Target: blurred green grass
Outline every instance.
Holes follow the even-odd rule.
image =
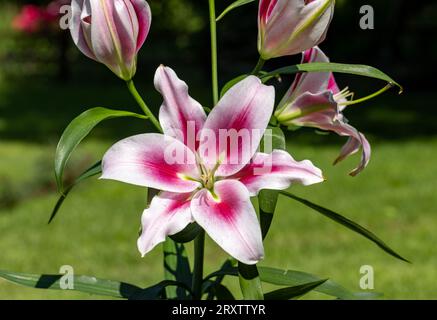
[[[322,185],[292,188],[295,193],[339,212],[369,228],[414,264],[408,264],[395,260],[364,239],[295,202],[282,198],[270,233],[266,240],[266,260],[261,264],[310,272],[336,280],[353,291],[359,291],[360,265],[372,265],[375,269],[375,291],[385,292],[385,298],[406,299],[437,299],[437,254],[435,229],[437,225],[436,170],[435,162],[437,146],[435,121],[434,92],[413,92],[409,87],[431,88],[425,75],[432,69],[410,67],[418,52],[412,39],[420,42],[431,30],[409,32],[410,52],[403,49],[395,65],[389,66],[393,57],[381,55],[397,43],[386,40],[393,37],[380,37],[386,49],[380,47],[373,34],[342,26],[350,26],[349,22],[331,30],[332,38],[324,44],[334,60],[372,64],[376,63],[396,78],[402,74],[406,92],[401,98],[392,92],[360,106],[353,106],[347,115],[353,125],[368,134],[374,150],[370,167],[357,178],[349,178],[346,173],[355,165],[356,157],[335,168],[330,165],[344,140],[337,137],[318,136],[304,129],[290,136],[289,149],[297,159],[309,158],[322,168],[329,180]],[[162,278],[160,247],[141,260],[135,247],[141,212],[145,206],[144,191],[140,188],[114,182],[89,180],[71,194],[55,222],[48,227],[47,221],[57,196],[54,191],[52,167],[55,144],[66,125],[83,110],[98,106],[139,110],[120,82],[102,66],[82,56],[73,48],[68,52],[71,63],[71,78],[67,84],[52,82],[56,69],[57,46],[43,36],[34,38],[17,34],[10,30],[10,21],[18,9],[16,3],[2,1],[0,53],[0,143],[0,251],[2,255],[0,269],[36,273],[57,273],[62,265],[72,265],[77,273],[124,281],[143,286],[151,285]],[[182,31],[177,19],[164,8],[154,27],[141,56],[137,86],[156,112],[162,97],[151,87],[153,73],[159,62],[172,66],[189,85],[191,94],[205,105],[209,106],[209,56],[202,51],[208,42],[208,30],[198,33],[194,29],[201,27],[202,21],[187,19],[200,25],[186,25]],[[255,60],[255,19],[250,23],[237,14],[223,28],[228,38],[221,44],[228,49],[221,51],[221,80],[246,72]],[[93,163],[115,141],[129,135],[149,130],[142,121],[128,119],[102,124],[72,160],[72,175],[86,163]],[[0,280],[0,299],[94,299],[99,297],[77,293],[28,289]],[[338,76],[341,86],[349,85],[361,97],[379,86],[368,80]],[[206,252],[206,269],[213,272],[227,256],[213,243],[209,241]],[[226,281],[233,289],[238,290],[238,280],[230,279]],[[235,37],[234,26],[237,21],[243,36]],[[352,15],[342,13],[335,20],[356,18]],[[186,20],[186,10],[173,12]],[[168,50],[169,38],[175,41],[174,50]],[[167,19],[176,25],[176,30],[170,31]],[[433,51],[428,49],[428,58],[418,62],[428,63]],[[372,48],[372,54],[358,51],[365,47]],[[359,34],[360,42],[348,41],[355,38]],[[283,80],[282,91],[289,82]]]
[[[281,198],[271,231],[265,242],[266,258],[261,265],[306,271],[330,278],[355,291],[359,291],[360,265],[372,265],[375,270],[375,290],[385,294],[385,298],[402,299],[437,299],[437,293],[437,256],[435,227],[437,202],[435,184],[437,169],[432,160],[436,157],[437,139],[424,140],[412,140],[404,144],[385,142],[374,145],[374,154],[370,167],[357,178],[348,177],[346,172],[354,166],[357,158],[349,160],[337,167],[332,167],[331,163],[339,150],[340,145],[316,146],[305,146],[289,143],[289,150],[298,159],[309,158],[325,171],[328,181],[323,184],[309,187],[292,187],[293,192],[337,211],[371,229],[395,249],[414,263],[409,265],[387,255],[371,243],[292,200]],[[57,273],[62,265],[72,265],[76,273],[124,281],[143,286],[151,285],[162,278],[162,255],[159,247],[142,259],[135,248],[141,213],[145,206],[144,189],[115,182],[93,179],[81,185],[70,195],[54,223],[47,226],[47,220],[56,198],[56,193],[35,195],[23,200],[13,208],[0,208],[0,234],[1,269],[29,273]],[[26,189],[36,172],[51,176],[51,168],[35,166],[43,159],[51,160],[55,145],[48,145],[14,142],[0,142],[0,176],[10,178],[14,186]],[[94,299],[99,297],[78,293],[28,289],[0,280],[0,299]],[[84,157],[100,157],[112,142],[104,140],[91,140],[81,147],[72,164]],[[208,240],[206,251],[206,271],[214,271],[227,256],[213,243]],[[230,279],[226,282],[234,289],[238,289],[238,279]],[[315,295],[310,297],[319,298],[323,296]]]

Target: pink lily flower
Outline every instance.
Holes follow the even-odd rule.
[[[346,88],[340,91],[338,86],[332,73],[305,73],[297,75],[292,85],[280,103],[275,113],[276,118],[281,124],[292,127],[295,126],[299,127],[306,126],[334,132],[341,136],[345,136],[349,137],[348,141],[343,147],[338,158],[333,162],[335,164],[356,153],[362,148],[362,154],[359,166],[352,171],[350,175],[355,176],[361,172],[369,163],[371,154],[371,148],[369,143],[365,136],[349,124],[343,113],[348,103],[348,98],[354,95]],[[304,52],[303,55],[302,63],[323,62],[329,62],[328,58],[317,46]]]
[[[319,44],[325,39],[329,25],[332,19],[334,12],[335,0],[260,0],[259,4],[258,23],[259,32],[258,37],[258,49],[262,58],[265,60],[282,56],[298,54]]]
[[[111,70],[119,77],[124,80],[130,80],[136,73],[137,56],[138,52],[144,43],[148,35],[151,23],[151,12],[148,3],[144,0],[114,0],[110,1],[102,0],[72,0],[72,11],[71,34],[74,42],[81,52],[88,57],[106,65]]]
[[[154,197],[148,209],[144,211],[142,218],[142,233],[138,240],[138,248],[143,256],[168,236],[181,232],[189,223],[196,222],[230,255],[247,264],[256,264],[264,255],[260,226],[250,196],[256,196],[261,189],[285,189],[295,182],[309,185],[323,181],[322,172],[308,160],[297,162],[285,151],[275,150],[270,154],[256,152],[273,111],[275,94],[274,87],[263,85],[257,77],[250,76],[232,87],[222,98],[208,116],[200,104],[189,96],[187,85],[169,67],[159,66],[155,76],[155,86],[165,99],[158,115],[164,134],[142,134],[125,139],[112,146],[103,158],[103,178],[162,190],[160,194]],[[232,144],[222,143],[233,139],[233,133],[239,136]],[[247,135],[248,140],[240,139],[247,132],[255,132],[259,134]]]

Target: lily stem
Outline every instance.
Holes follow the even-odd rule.
[[[217,46],[217,36],[216,19],[215,0],[209,0],[210,23],[211,43],[211,51],[212,73],[212,83],[213,103],[214,107],[217,104],[219,96],[218,87],[218,69]]]
[[[251,73],[251,75],[255,75],[255,76],[259,74],[263,67],[266,61],[267,60],[265,60],[261,57],[260,57],[257,63],[257,64],[254,69]]]
[[[194,260],[193,275],[192,282],[193,300],[201,300],[202,296],[203,272],[204,250],[205,235],[205,231],[203,229],[197,236],[194,241]]]
[[[201,231],[194,240],[194,262],[192,283],[193,300],[201,300],[202,296],[203,275],[204,259],[205,231],[201,229]],[[213,105],[216,105],[218,101],[218,79],[217,44],[216,16],[215,5],[215,0],[209,0],[210,22],[211,44],[211,56],[212,78],[212,87]]]
[[[133,79],[126,81],[127,86],[130,92],[140,107],[146,115],[150,121],[151,121],[158,131],[162,133],[162,129],[160,123],[151,111],[139,93],[136,88]]]

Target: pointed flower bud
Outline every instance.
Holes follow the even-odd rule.
[[[74,41],[79,50],[88,57],[104,64],[119,77],[124,80],[130,80],[136,73],[137,53],[144,43],[149,31],[151,23],[151,12],[148,3],[144,0],[72,0],[72,11],[71,34]]]
[[[266,60],[273,58],[290,55],[298,54],[319,44],[325,39],[328,28],[334,13],[335,0],[260,0],[259,6],[258,23],[259,30],[258,41],[258,49],[262,58]]]

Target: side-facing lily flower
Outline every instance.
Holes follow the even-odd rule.
[[[143,256],[170,235],[180,232],[190,223],[196,222],[230,255],[247,264],[257,263],[264,255],[260,226],[250,198],[264,188],[273,189],[285,189],[295,182],[309,185],[323,181],[322,172],[308,160],[297,162],[285,151],[274,150],[271,154],[260,153],[256,151],[273,111],[275,94],[274,87],[263,85],[257,77],[250,76],[237,84],[226,93],[207,117],[201,105],[189,96],[187,85],[170,68],[161,66],[155,74],[155,87],[164,97],[159,116],[164,134],[144,134],[131,137],[116,143],[103,157],[103,178],[162,190],[153,200],[142,216],[142,233],[138,241],[139,250]],[[190,142],[194,137],[197,143]],[[254,132],[258,134],[245,135]],[[233,140],[229,146],[228,140]]]
[[[297,75],[292,85],[280,103],[275,113],[276,118],[281,124],[292,127],[296,126],[299,127],[306,126],[334,132],[341,136],[345,136],[349,137],[348,141],[343,147],[339,156],[334,163],[335,164],[356,153],[362,148],[362,154],[361,161],[358,167],[349,174],[354,176],[360,173],[369,163],[371,154],[371,148],[369,143],[365,136],[350,125],[342,113],[348,104],[348,98],[353,96],[353,93],[349,92],[347,88],[340,91],[338,86],[332,73],[302,73]],[[304,52],[303,55],[302,63],[323,62],[329,62],[328,58],[317,46]]]
[[[332,19],[334,12],[335,0],[260,0],[259,4],[258,23],[259,32],[258,35],[258,49],[261,56],[264,60],[282,56],[298,54],[319,44],[325,39],[329,25]]]
[[[136,74],[137,54],[144,43],[148,35],[151,23],[151,12],[148,3],[144,0],[114,0],[110,1],[102,0],[72,0],[72,17],[70,29],[73,40],[80,51],[88,57],[104,64],[119,77],[125,80],[130,80]]]

